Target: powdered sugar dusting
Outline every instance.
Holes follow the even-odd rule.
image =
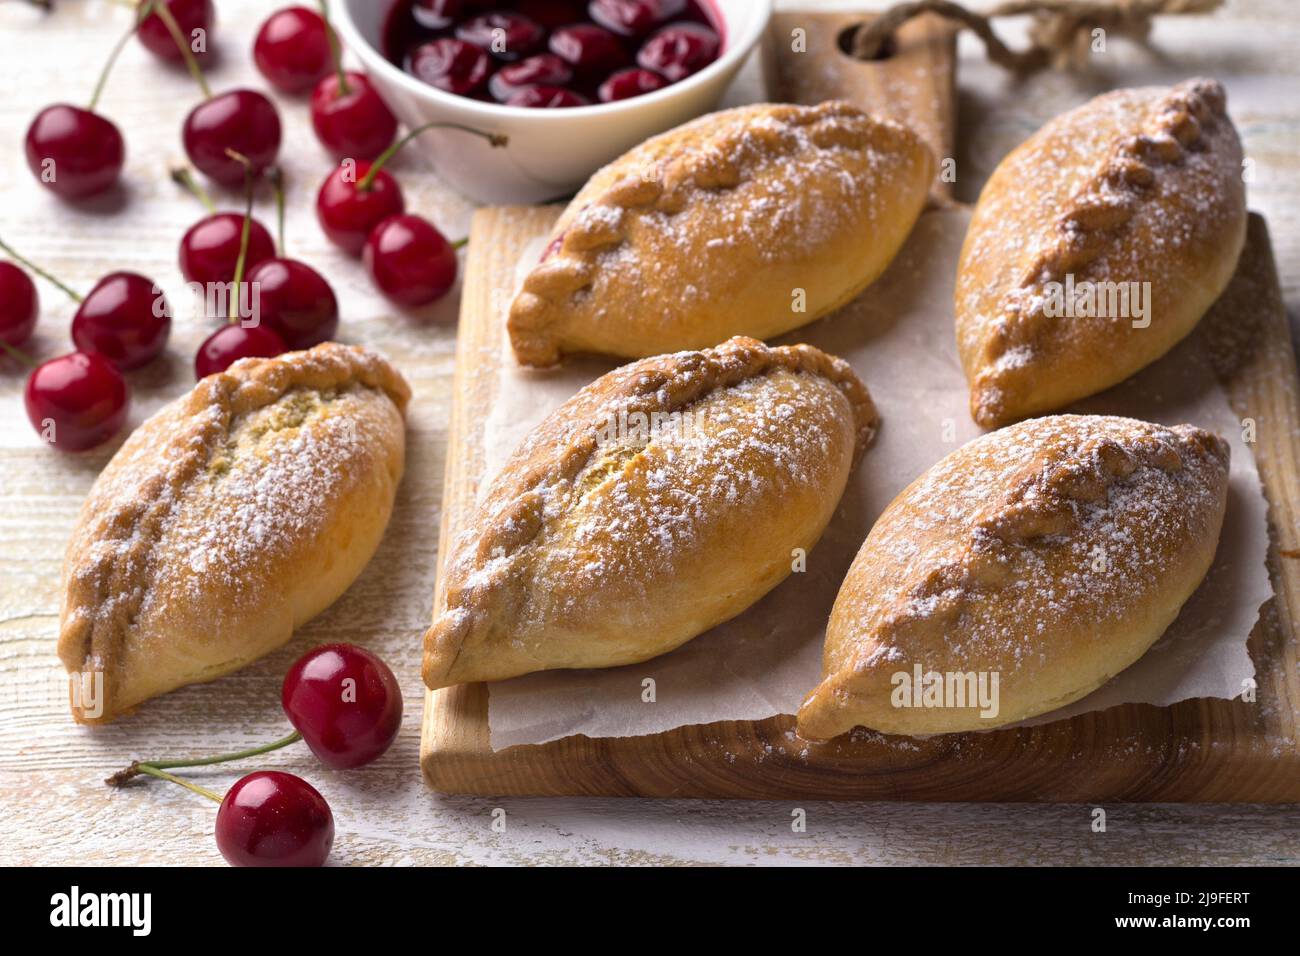
[[[912,662],[938,650],[909,644],[910,626],[924,622],[942,631],[942,653],[968,667],[995,666],[1007,673],[1053,653],[1053,647],[1026,634],[1026,621],[1041,635],[1081,619],[1095,621],[1099,635],[1126,615],[1179,564],[1183,548],[1217,534],[1226,483],[1227,449],[1220,439],[1190,426],[1166,427],[1124,418],[1069,415],[1033,420],[982,436],[938,463],[901,495],[875,525],[855,565],[870,560],[872,576],[849,572],[857,596],[837,607],[836,634],[858,636],[827,648],[828,667],[870,667],[899,649]]]

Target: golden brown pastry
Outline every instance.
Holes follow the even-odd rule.
[[[770,348],[755,340],[737,337],[714,349],[653,357],[619,368],[592,383],[548,417],[521,445],[495,479],[468,529],[455,542],[446,562],[445,601],[426,636],[423,676],[431,688],[472,681],[499,680],[546,669],[608,667],[639,662],[666,652],[746,609],[791,573],[794,549],[811,549],[837,507],[851,468],[874,434],[877,416],[868,392],[846,363],[806,345]]]
[[[816,106],[758,104],[708,115],[654,138],[597,172],[560,217],[542,261],[530,272],[510,310],[508,328],[515,355],[523,365],[553,365],[563,353],[596,352],[632,358],[714,346],[737,334],[767,339],[810,322],[852,300],[884,270],[902,244],[924,206],[934,161],[925,144],[905,126],[866,115],[847,103],[829,102]]]
[[[399,373],[376,353],[329,343],[272,359],[245,359],[206,379],[143,423],[127,440],[96,481],[83,508],[67,552],[58,653],[70,674],[103,673],[103,700],[74,699],[74,716],[83,721],[109,720],[162,693],[229,673],[288,642],[294,629],[330,605],[352,583],[373,554],[387,525],[404,460],[404,411],[410,391]]]
[[[824,680],[801,706],[797,732],[810,739],[828,739],[859,725],[886,733],[923,734],[989,729],[1054,710],[1082,697],[1134,662],[1159,638],[1203,578],[1214,556],[1225,507],[1229,450],[1221,438],[1186,424],[1171,428],[1120,417],[1057,416],[1030,420],[977,438],[942,460],[896,497],[873,527],[842,585],[831,614],[824,649]]]
[[[1120,382],[1158,358],[1189,333],[1230,281],[1244,242],[1246,217],[1241,145],[1226,110],[1224,89],[1212,79],[1193,79],[1173,87],[1121,90],[1103,95],[1047,124],[1001,162],[980,196],[961,255],[955,297],[958,347],[971,389],[971,412],[977,423],[991,427],[1061,407]]]

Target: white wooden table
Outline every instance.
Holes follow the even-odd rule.
[[[410,459],[393,526],[377,558],[347,596],[284,649],[221,685],[187,688],[106,729],[77,728],[67,715],[62,673],[54,654],[62,550],[82,497],[109,452],[71,459],[39,445],[21,409],[22,371],[0,361],[0,864],[221,863],[211,837],[213,810],[207,803],[165,783],[112,791],[99,780],[135,757],[223,751],[269,741],[286,730],[278,705],[278,681],[290,662],[311,644],[344,636],[367,643],[393,665],[406,693],[407,711],[400,740],[376,766],[348,774],[325,772],[300,748],[276,754],[264,764],[307,775],[331,801],[338,826],[334,862],[378,864],[505,863],[1093,863],[1300,862],[1300,810],[1274,807],[1110,806],[1106,833],[1092,833],[1088,807],[976,805],[807,805],[807,832],[791,832],[792,803],[442,798],[427,791],[418,773],[419,637],[429,615],[455,340],[455,297],[419,317],[395,314],[371,292],[359,266],[325,243],[311,214],[314,193],[329,164],[311,136],[304,103],[281,99],[289,189],[289,252],[323,270],[337,287],[343,312],[342,339],[374,345],[397,358],[416,390],[409,436]],[[132,375],[136,422],[189,385],[192,351],[204,335],[175,266],[176,242],[202,211],[166,180],[167,165],[182,159],[178,128],[196,93],[184,72],[164,69],[133,43],[122,57],[101,104],[128,138],[128,188],[121,200],[92,211],[70,211],[33,183],[22,157],[21,138],[33,114],[47,102],[87,100],[98,69],[128,18],[107,0],[65,1],[48,17],[22,3],[0,3],[0,236],[83,290],[110,268],[140,271],[162,283],[178,315],[168,358]],[[1164,22],[1155,33],[1161,58],[1116,40],[1085,77],[1044,74],[1018,84],[985,62],[978,44],[963,37],[957,196],[970,200],[999,157],[1043,120],[1103,89],[1208,73],[1228,83],[1230,105],[1256,166],[1250,205],[1267,216],[1293,322],[1300,302],[1300,16],[1291,0],[1239,0],[1212,22]],[[272,5],[251,0],[218,0],[221,60],[210,76],[216,88],[263,84],[250,65],[253,31]],[[397,166],[411,206],[455,236],[463,235],[470,208],[411,160]],[[30,350],[44,358],[65,350],[72,304],[42,282],[42,319]],[[731,99],[751,98],[758,74],[752,63]],[[240,771],[196,774],[221,789]],[[504,833],[491,827],[498,806],[507,811]],[[803,0],[804,7],[855,6]]]

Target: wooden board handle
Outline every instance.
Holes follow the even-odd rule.
[[[768,96],[777,101],[811,104],[830,99],[843,99],[870,113],[887,116],[912,127],[929,145],[940,165],[933,192],[946,198],[951,192],[951,182],[943,181],[944,159],[954,156],[955,128],[956,24],[930,13],[911,20],[898,29],[890,56],[874,61],[862,61],[847,53],[844,45],[852,30],[873,17],[859,13],[826,13],[786,12],[773,15],[764,43],[764,65]]]

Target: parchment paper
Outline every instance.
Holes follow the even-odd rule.
[[[539,673],[490,685],[489,722],[493,749],[582,734],[594,737],[654,734],[681,725],[792,714],[819,680],[824,627],[839,584],[876,517],[900,490],[935,462],[981,432],[969,417],[967,387],[955,350],[951,293],[967,212],[933,211],[924,214],[902,252],[884,276],[848,308],[784,337],[780,344],[805,341],[848,360],[869,388],[882,416],[881,433],[852,476],[836,516],[800,574],[794,574],[748,611],[669,654],[641,664],[614,669]],[[1242,426],[1213,377],[1201,338],[1195,334],[1165,358],[1122,385],[1078,405],[1070,411],[1124,415],[1168,424],[1191,423],[1221,433],[1232,445],[1229,503],[1216,560],[1206,579],[1166,634],[1142,659],[1082,701],[1034,720],[1039,723],[1132,701],[1165,705],[1193,697],[1238,697],[1255,671],[1245,645],[1262,605],[1273,593],[1265,565],[1267,546],[1266,508],[1253,455],[1242,440]],[[494,475],[523,436],[554,408],[615,363],[591,359],[539,373],[517,367],[506,346],[496,402],[485,425],[486,474]],[[642,701],[644,679],[655,679],[655,702]],[[522,266],[535,262],[535,250],[527,251]]]

